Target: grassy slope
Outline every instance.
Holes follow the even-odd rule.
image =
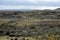
[[[13,18],[13,19],[4,19],[2,18],[2,19],[0,19],[0,24],[3,24],[4,23],[5,25],[16,25],[16,26],[24,27],[26,24],[27,26],[31,26],[31,25],[38,25],[38,24],[41,24],[42,22],[47,22],[48,24],[55,24],[55,25],[60,25],[60,19],[58,20],[57,19],[38,19],[38,17],[40,18],[39,14],[40,15],[40,13],[34,13],[34,14],[33,13],[29,13],[30,14],[26,13],[26,14],[18,14],[23,17],[22,19],[15,19]],[[35,39],[35,40],[41,40],[43,37],[40,35],[39,36],[34,36],[32,38],[31,37],[28,37],[28,39],[32,40]],[[50,40],[55,40],[55,35],[53,35],[51,34],[51,36],[50,37],[48,37],[48,34],[45,34],[45,36],[44,37],[49,38]],[[9,37],[9,39],[7,39],[7,36],[0,36],[0,40],[10,40],[11,38]],[[32,19],[31,16],[29,17],[29,15],[32,15],[33,17]],[[34,14],[37,14],[38,15],[38,17],[36,15],[34,16]],[[20,39],[21,37],[19,37],[20,40],[22,40],[22,39]],[[53,18],[54,16],[52,16]],[[25,38],[27,38],[26,36]],[[51,16],[51,15],[50,15]],[[56,16],[56,15],[55,15]],[[3,38],[2,38],[3,37]],[[13,37],[14,38],[14,37]]]

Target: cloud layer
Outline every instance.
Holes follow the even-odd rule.
[[[1,0],[4,1],[12,1],[16,2],[14,1],[19,2],[38,2],[42,1],[49,2],[59,2],[60,0]]]
[[[0,0],[0,9],[4,9],[2,10],[7,9],[52,9],[59,8],[60,7],[59,3],[60,5],[60,0]]]
[[[1,4],[0,9],[4,10],[7,9],[30,9],[35,10],[33,9],[38,10],[49,9],[55,9],[60,7],[56,7],[44,6],[6,6],[2,5]]]

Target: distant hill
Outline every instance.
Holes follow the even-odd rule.
[[[60,8],[58,8],[54,10],[57,12],[60,12]]]

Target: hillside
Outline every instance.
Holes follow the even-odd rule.
[[[54,39],[58,40],[59,39],[60,40],[59,38],[60,36],[60,9],[58,8],[59,9],[51,10],[39,10],[25,11],[0,11],[0,36],[2,36],[7,40],[14,40],[12,38],[18,37],[17,39],[21,38],[22,36],[22,39],[20,40],[26,40],[24,39],[29,40],[50,40],[48,39],[52,40],[56,40]],[[10,39],[6,39],[5,36],[8,36],[9,38]],[[2,37],[1,40],[3,40]],[[9,37],[13,37],[11,38]],[[59,11],[58,12],[58,10],[59,10]],[[29,39],[26,39],[27,38]]]

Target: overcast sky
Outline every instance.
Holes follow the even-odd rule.
[[[13,9],[52,9],[59,8],[60,6],[60,0],[0,0],[0,10]]]

